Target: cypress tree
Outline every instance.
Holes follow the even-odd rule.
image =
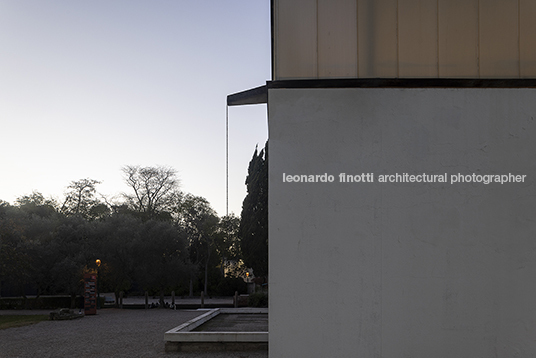
[[[248,168],[248,175],[246,179],[247,194],[243,202],[239,234],[240,238],[243,257],[245,265],[253,269],[255,276],[260,277],[266,277],[268,274],[268,141],[263,149],[259,153],[256,147]]]

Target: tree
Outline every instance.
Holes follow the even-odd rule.
[[[27,245],[28,241],[24,234],[24,228],[10,218],[0,219],[0,285],[5,282],[14,286],[21,295],[25,296],[24,291],[24,285],[29,282],[30,273],[32,272],[31,259],[28,254]]]
[[[141,214],[144,219],[158,218],[171,218],[171,208],[181,195],[179,191],[179,181],[176,175],[176,170],[171,168],[158,166],[154,167],[126,166],[123,170],[125,182],[133,191],[133,195],[124,194],[129,206],[135,211]]]
[[[99,258],[102,260],[101,273],[104,273],[105,282],[101,278],[101,283],[106,283],[115,294],[116,302],[119,302],[119,296],[120,292],[129,290],[132,286],[135,280],[135,270],[140,258],[135,256],[136,251],[136,247],[141,241],[140,237],[141,229],[141,220],[131,215],[115,214],[98,223],[97,230]]]
[[[90,222],[80,216],[71,216],[69,217],[64,217],[55,231],[53,239],[49,245],[42,247],[49,253],[48,257],[52,260],[52,266],[49,279],[52,283],[52,290],[56,293],[62,293],[71,295],[73,305],[75,296],[81,292],[83,287],[82,283],[84,268],[93,264],[97,255],[94,245],[95,239],[95,222]]]
[[[248,168],[248,175],[246,179],[247,194],[243,202],[239,233],[243,258],[245,264],[253,269],[256,276],[267,276],[268,272],[268,151],[268,141],[263,149],[258,153],[256,148]]]
[[[45,255],[56,227],[61,217],[56,209],[58,205],[53,199],[45,199],[41,193],[35,191],[30,194],[15,199],[16,206],[3,205],[0,215],[0,228],[11,231],[11,235],[7,235],[4,230],[4,238],[11,238],[7,240],[0,240],[4,242],[4,248],[0,250],[0,256],[4,255],[8,256],[0,258],[0,262],[15,270],[6,281],[8,284],[11,278],[11,287],[16,288],[25,297],[26,284],[37,290],[38,295],[46,290],[49,280],[46,274],[48,269],[42,259]]]
[[[50,217],[56,213],[57,204],[55,200],[49,199],[45,199],[43,195],[40,192],[34,191],[29,195],[25,195],[16,199],[15,203],[21,210],[24,213],[29,217],[37,216],[40,217]]]
[[[221,274],[224,278],[226,274],[226,268],[227,262],[232,262],[234,263],[233,267],[238,267],[242,257],[240,247],[239,235],[240,219],[233,214],[231,214],[221,218],[218,227],[214,242],[216,251],[217,251],[221,264],[220,263]],[[234,273],[232,276],[236,276]]]
[[[93,219],[100,218],[109,214],[109,208],[103,203],[96,198],[96,185],[101,183],[99,181],[87,178],[88,179],[81,179],[77,181],[72,181],[70,185],[67,187],[68,191],[66,194],[65,200],[60,211],[66,215],[73,215],[80,216],[86,219]]]
[[[161,297],[160,301],[162,305],[164,304],[163,297],[165,291],[169,292],[174,288],[179,286],[183,281],[187,281],[188,273],[188,261],[185,232],[171,223],[159,220],[148,220],[143,223],[141,227],[140,240],[136,243],[135,256],[138,262],[136,269],[139,282],[144,289],[159,292]]]
[[[216,213],[205,198],[187,194],[181,204],[179,211],[180,224],[185,228],[188,237],[190,260],[195,264],[204,267],[204,292],[207,293],[208,287],[208,278],[209,264],[214,246],[214,241],[219,219]]]

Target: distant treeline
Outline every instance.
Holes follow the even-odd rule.
[[[248,267],[243,263],[242,244],[239,236],[240,219],[234,215],[219,217],[205,198],[181,192],[175,170],[170,168],[127,166],[123,170],[125,180],[131,191],[112,200],[99,195],[96,188],[99,182],[92,179],[75,180],[68,186],[63,202],[47,199],[39,192],[20,197],[12,205],[0,199],[0,293],[23,296],[28,294],[39,295],[67,294],[73,296],[81,294],[83,273],[99,271],[99,291],[130,293],[148,291],[152,294],[175,292],[179,295],[191,295],[203,291],[210,295],[232,295],[235,290],[246,290],[242,279]],[[99,268],[96,264],[97,259],[102,260]]]

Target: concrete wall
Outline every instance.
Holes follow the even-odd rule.
[[[536,2],[531,0],[300,0],[274,0],[274,28],[273,79],[330,78],[456,77],[461,78],[524,78],[536,76]]]
[[[270,188],[269,195],[270,228],[270,357],[361,357],[424,357],[429,358],[536,357],[536,170],[536,89],[269,89]],[[468,183],[377,183],[378,175],[396,173],[429,174],[507,174],[527,175],[523,183],[494,184]],[[283,174],[334,174],[333,183],[283,183]],[[375,183],[338,183],[338,173],[375,173]]]

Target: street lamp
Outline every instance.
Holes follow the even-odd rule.
[[[99,286],[99,269],[101,264],[101,260],[99,259],[98,259],[95,261],[97,266],[97,283],[96,287],[97,291],[97,309],[100,309],[100,293],[98,288]]]

